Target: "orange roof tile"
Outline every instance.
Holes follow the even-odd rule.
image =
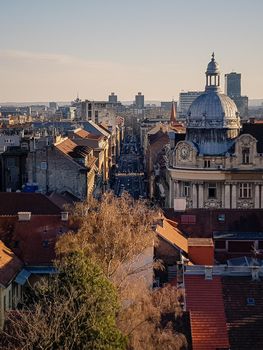
[[[5,287],[9,286],[8,285],[17,274],[19,272],[23,265],[22,261],[8,248],[6,247],[4,243],[0,240],[0,284],[4,286]]]
[[[78,129],[74,131],[74,135],[75,134],[82,138],[87,139],[98,139],[98,140],[103,138],[103,136],[101,135],[96,135],[89,132],[83,129]]]
[[[156,230],[158,235],[159,235],[168,242],[173,245],[175,245],[180,249],[187,253],[188,251],[188,247],[187,240],[182,234],[179,230],[172,225],[166,220],[163,220],[163,226],[157,225],[157,226]]]
[[[224,308],[222,289],[221,278],[218,276],[214,276],[212,280],[205,280],[204,276],[194,276],[186,275],[185,278],[186,304],[187,311],[190,311],[190,317],[192,337],[192,342],[193,350],[206,350],[229,349],[229,343],[227,329],[226,318]]]
[[[67,155],[74,159],[75,158],[80,158],[84,157],[90,153],[91,152],[91,148],[87,146],[81,146],[76,144],[76,143],[69,139],[65,139],[65,140],[59,143],[55,144],[55,147],[62,152]]]

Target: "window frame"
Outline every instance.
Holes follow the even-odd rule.
[[[252,189],[253,191],[252,183],[246,182],[241,182],[243,183],[239,183],[239,198],[244,199],[251,199],[253,196]]]
[[[207,190],[207,198],[210,199],[216,199],[217,197],[217,183],[208,183]],[[209,190],[211,189],[215,190],[215,194],[214,196],[210,196],[209,194]]]
[[[246,147],[242,148],[242,165],[243,163],[245,165],[250,164],[250,148]]]

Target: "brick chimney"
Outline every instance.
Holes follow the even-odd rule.
[[[198,265],[214,265],[214,244],[212,239],[210,238],[189,238],[188,241],[188,255],[189,259],[193,264]]]

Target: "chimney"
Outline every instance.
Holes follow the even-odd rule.
[[[19,221],[30,221],[31,217],[31,212],[18,212],[17,215],[18,213],[18,217]]]
[[[61,221],[68,221],[68,212],[61,212]]]
[[[189,238],[188,241],[188,256],[191,262],[195,264],[196,265],[214,265],[214,244],[212,239],[210,238]]]

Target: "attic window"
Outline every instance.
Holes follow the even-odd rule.
[[[249,148],[243,148],[242,151],[242,163],[245,164],[249,164],[250,162],[250,152]]]
[[[247,300],[247,305],[250,306],[255,306],[255,299],[251,297],[248,297]]]

